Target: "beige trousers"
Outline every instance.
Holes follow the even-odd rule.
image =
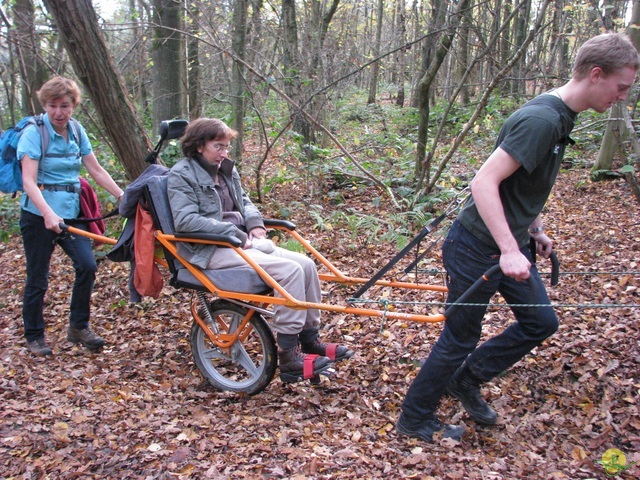
[[[291,296],[297,300],[317,303],[321,303],[321,292],[317,269],[314,261],[304,255],[278,247],[269,255],[253,247],[244,251],[254,260],[286,290]],[[320,312],[316,309],[308,309],[298,310],[276,305],[275,310],[277,315],[271,325],[274,332],[284,334],[298,334],[301,330],[318,329],[320,325]],[[217,248],[207,268],[214,269],[221,269],[246,265],[244,259],[231,248]],[[277,292],[273,293],[278,296]]]

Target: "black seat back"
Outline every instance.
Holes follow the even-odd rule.
[[[146,185],[147,199],[155,225],[165,234],[175,234],[175,228],[167,191],[167,187],[168,175],[151,177]]]
[[[167,185],[168,175],[150,177],[145,185],[144,192],[144,197],[153,219],[156,228],[165,234],[175,234],[175,228],[167,192]],[[172,277],[171,284],[175,286],[174,283],[177,276],[177,269],[184,268],[167,249],[163,248],[164,252]]]

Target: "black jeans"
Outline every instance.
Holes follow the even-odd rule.
[[[61,236],[46,228],[42,217],[23,210],[21,216],[20,223],[26,259],[26,282],[23,299],[23,312],[24,334],[28,342],[44,336],[45,325],[43,313],[44,299],[48,286],[49,270],[51,257],[56,244],[60,245],[72,261],[76,274],[72,292],[69,323],[72,327],[80,329],[87,327],[89,323],[90,313],[90,303],[97,267],[90,238],[78,236]]]
[[[410,387],[402,406],[403,414],[416,424],[431,419],[452,375],[465,360],[472,373],[482,381],[486,382],[510,367],[557,330],[558,320],[551,306],[533,307],[511,307],[516,319],[500,334],[487,340],[478,348],[486,306],[495,292],[499,292],[509,304],[526,304],[549,305],[549,300],[535,265],[530,270],[533,287],[497,273],[479,289],[466,303],[477,303],[481,306],[462,306],[446,320],[440,337],[434,346],[428,358]],[[480,242],[457,221],[452,226],[443,246],[443,261],[447,271],[448,303],[453,303],[488,269],[499,262],[499,251]],[[531,256],[528,246],[521,250],[530,260]]]

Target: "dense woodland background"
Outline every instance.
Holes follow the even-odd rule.
[[[588,38],[603,31],[626,30],[637,44],[639,35],[640,2],[505,1],[397,1],[265,2],[261,1],[211,2],[161,0],[99,3],[97,13],[90,0],[13,0],[2,7],[2,106],[0,128],[6,128],[25,114],[40,111],[35,95],[39,85],[53,74],[76,76],[84,86],[89,100],[79,117],[94,128],[96,139],[115,153],[114,169],[121,165],[129,179],[136,177],[144,167],[144,157],[162,119],[219,116],[241,132],[231,156],[261,178],[261,166],[276,144],[297,148],[296,156],[307,161],[335,159],[328,168],[333,172],[361,178],[381,189],[397,211],[414,207],[435,191],[446,166],[471,135],[499,123],[505,112],[491,112],[487,107],[493,98],[511,99],[515,105],[568,79],[576,49]],[[396,178],[372,151],[381,140],[367,141],[369,124],[360,121],[355,132],[344,123],[361,109],[379,104],[386,95],[396,107],[417,115],[402,134],[399,157],[406,162]],[[640,149],[633,134],[637,95],[634,91],[627,108],[614,109],[596,170],[610,170],[620,141],[628,140],[627,152],[636,156]],[[245,135],[261,146],[249,159],[244,147]],[[100,5],[109,5],[110,17],[100,16]],[[258,182],[258,196],[265,192],[262,183]],[[398,184],[410,190],[399,194]]]
[[[630,463],[640,461],[638,263],[638,144],[635,129],[639,89],[632,90],[627,103],[604,115],[581,114],[559,182],[544,214],[566,274],[550,293],[563,322],[558,334],[485,390],[502,416],[495,430],[475,426],[452,399],[443,400],[442,417],[466,424],[469,432],[461,444],[438,443],[434,446],[395,436],[393,429],[403,395],[439,331],[439,326],[381,322],[353,316],[326,315],[324,336],[354,345],[358,355],[318,387],[272,383],[263,394],[248,398],[219,393],[203,383],[190,359],[188,293],[165,287],[160,299],[128,304],[126,265],[102,260],[94,300],[93,323],[111,344],[98,356],[71,347],[64,339],[72,270],[63,254],[55,256],[47,307],[53,358],[37,359],[27,353],[21,329],[22,248],[17,229],[18,201],[0,194],[0,398],[0,478],[334,478],[569,479],[608,478],[598,461],[609,447],[621,448]],[[144,157],[157,139],[158,122],[171,118],[221,117],[241,132],[233,152],[249,192],[267,216],[292,219],[321,252],[350,274],[370,277],[456,197],[488,154],[502,121],[524,101],[569,79],[574,52],[584,40],[605,30],[627,31],[636,43],[640,1],[486,1],[238,1],[232,2],[114,1],[105,8],[86,0],[10,0],[0,7],[0,129],[40,109],[34,94],[44,81],[57,73],[79,79],[86,97],[76,116],[89,130],[100,161],[123,186],[145,168]],[[441,269],[439,243],[447,222],[421,246],[430,250],[421,265],[425,272]],[[487,318],[487,336],[512,319],[507,310],[496,308]],[[179,156],[179,144],[166,146],[161,160],[170,166]],[[325,301],[344,303],[351,292],[331,289]],[[633,465],[615,477],[638,478],[640,469]],[[419,281],[442,282],[442,274],[425,273]],[[98,191],[105,212],[115,200]],[[112,220],[107,234],[117,236],[122,225]],[[374,301],[387,293],[373,289],[369,294]]]

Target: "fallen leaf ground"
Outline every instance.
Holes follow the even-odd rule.
[[[260,395],[245,397],[219,392],[204,383],[192,362],[188,340],[191,318],[188,310],[189,294],[166,285],[161,296],[135,305],[127,303],[127,265],[102,260],[93,299],[93,327],[108,339],[108,347],[96,355],[71,345],[65,340],[72,269],[64,254],[54,256],[46,308],[48,337],[55,355],[38,359],[27,352],[22,334],[21,304],[24,270],[23,253],[19,237],[0,245],[0,479],[95,479],[392,478],[505,480],[510,479],[609,479],[598,462],[606,450],[616,447],[626,454],[628,463],[640,461],[639,366],[640,313],[639,309],[640,210],[622,181],[592,184],[583,168],[562,173],[545,213],[545,224],[555,240],[564,273],[559,286],[547,289],[562,322],[558,333],[499,378],[485,385],[484,392],[501,416],[497,427],[478,427],[452,398],[444,398],[439,412],[445,421],[467,425],[467,432],[461,443],[439,441],[432,445],[396,435],[393,428],[405,393],[442,326],[331,314],[324,315],[323,338],[350,344],[358,352],[350,361],[338,365],[336,375],[317,386],[281,383],[277,378]],[[397,252],[393,245],[352,246],[338,228],[331,232],[317,230],[303,208],[292,212],[301,232],[337,266],[353,276],[370,276]],[[489,337],[513,320],[507,309],[496,307],[487,315],[484,332]],[[347,203],[365,213],[376,214],[368,190],[349,189]],[[304,192],[284,188],[265,209],[275,212],[295,194],[300,202]],[[329,287],[326,302],[344,303],[352,292]],[[640,477],[640,466],[632,466],[610,478],[631,479]],[[429,268],[440,266],[439,249],[435,247],[426,263]],[[375,300],[385,293],[374,289],[365,296]],[[426,280],[442,283],[441,275],[431,274]]]

